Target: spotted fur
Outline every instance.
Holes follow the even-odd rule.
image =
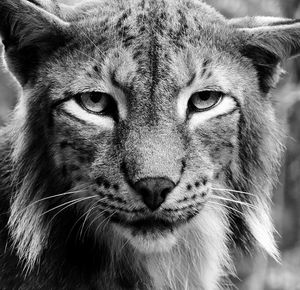
[[[2,0],[0,4],[0,31],[5,49],[5,58],[9,68],[24,89],[11,121],[1,132],[0,153],[0,228],[0,289],[201,289],[206,290],[225,289],[229,284],[227,277],[233,273],[232,252],[235,247],[248,251],[260,246],[273,257],[279,259],[273,235],[274,230],[270,216],[271,193],[280,160],[281,144],[281,129],[275,114],[270,90],[275,86],[281,71],[279,64],[287,58],[299,54],[300,24],[289,19],[259,17],[228,20],[203,2],[194,0],[173,0],[85,1],[74,7],[59,5],[57,1],[27,0]],[[134,189],[137,182],[150,177],[168,178],[176,185],[159,209],[153,212],[145,205],[140,194]],[[74,100],[86,91],[103,91],[113,96],[118,107],[109,117],[97,116],[82,109]],[[191,113],[188,104],[192,93],[204,90],[216,90],[224,93],[221,103],[207,112]]]

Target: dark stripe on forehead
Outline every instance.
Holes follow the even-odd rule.
[[[201,78],[204,77],[204,76],[206,73],[209,65],[211,64],[212,60],[208,58],[204,60],[202,67],[203,69],[201,74]]]

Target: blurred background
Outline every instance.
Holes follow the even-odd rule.
[[[277,239],[282,255],[281,265],[266,257],[261,253],[255,254],[251,257],[237,257],[236,267],[238,271],[238,276],[235,280],[237,289],[242,290],[300,290],[300,57],[287,63],[284,67],[287,73],[274,92],[274,96],[277,101],[277,117],[286,124],[288,134],[285,161],[281,169],[280,181],[274,194],[274,206],[273,216],[278,234]],[[281,16],[292,18],[300,18],[300,0],[205,0],[210,4],[229,18],[234,17],[262,15],[267,16]],[[15,105],[20,89],[6,69],[4,64],[0,61],[0,127],[9,119],[9,114]],[[76,2],[73,0],[60,1],[70,4]]]

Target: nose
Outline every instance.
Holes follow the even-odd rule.
[[[157,177],[155,178],[144,178],[137,182],[136,182],[134,186],[136,191],[142,196],[144,202],[148,207],[150,209],[153,211],[159,208],[160,206],[165,200],[168,194],[173,190],[175,186],[174,182],[167,178]]]

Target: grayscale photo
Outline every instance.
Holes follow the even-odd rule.
[[[0,290],[300,290],[300,0],[0,0]]]

